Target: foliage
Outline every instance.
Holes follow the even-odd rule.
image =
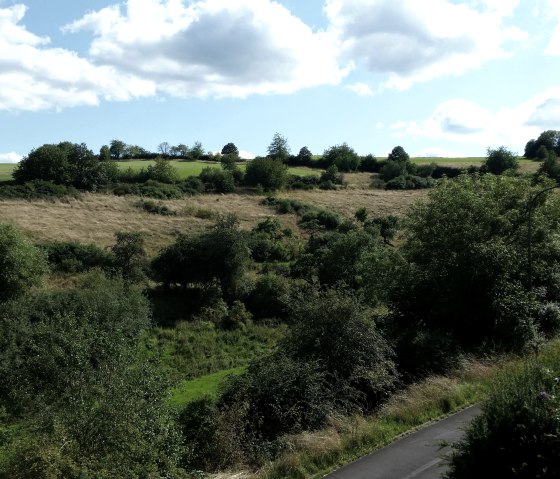
[[[223,155],[232,155],[238,157],[239,155],[239,151],[235,144],[230,142],[225,145],[224,146],[221,151],[222,156]]]
[[[117,173],[117,166],[112,161],[102,161],[84,144],[73,144],[69,142],[62,142],[57,145],[47,144],[31,151],[28,156],[24,157],[12,174],[14,178],[19,184],[34,180],[44,180],[63,185],[69,185],[88,190],[94,190],[105,185],[114,179]]]
[[[109,150],[111,155],[114,159],[118,160],[124,155],[125,151],[127,145],[122,141],[114,139],[113,139],[110,144]]]
[[[524,154],[525,158],[532,159],[541,159],[539,153],[543,147],[549,152],[553,152],[560,156],[560,131],[554,130],[548,130],[541,133],[537,139],[537,140],[531,139],[526,145]]]
[[[395,146],[389,154],[387,158],[387,161],[395,161],[395,162],[404,164],[409,162],[410,158],[408,154],[404,149],[402,146]]]
[[[193,176],[188,178],[182,182],[178,185],[183,192],[190,195],[196,195],[205,192],[205,186],[201,179]]]
[[[87,277],[78,288],[61,292],[43,292],[4,304],[0,309],[0,347],[3,352],[0,369],[3,379],[0,389],[0,400],[12,419],[28,421],[32,426],[30,440],[22,444],[13,443],[15,451],[13,463],[6,466],[11,475],[4,477],[48,479],[54,477],[80,478],[84,477],[115,478],[135,478],[173,474],[174,464],[178,459],[179,445],[163,401],[167,384],[155,367],[138,356],[134,349],[139,335],[149,325],[149,306],[138,290],[125,288],[121,281],[108,280],[99,274]]]
[[[560,464],[558,460],[560,453],[560,425],[558,414],[560,407],[558,396],[560,389],[557,376],[560,371],[558,362],[552,371],[536,361],[527,363],[516,369],[507,370],[498,376],[488,397],[482,404],[482,413],[476,417],[468,428],[464,440],[455,446],[451,459],[450,468],[445,477],[449,479],[464,479],[478,476],[507,478],[551,478],[560,476]]]
[[[87,245],[72,241],[68,242],[49,242],[40,245],[40,248],[45,251],[50,267],[55,271],[67,273],[81,273],[94,268],[99,268],[108,271],[112,268],[114,260],[113,255],[93,244]]]
[[[292,231],[289,229],[283,229],[279,221],[273,218],[268,218],[261,222],[248,234],[247,239],[248,245],[253,259],[258,262],[273,261],[288,261],[294,258],[297,252],[297,243],[292,238]]]
[[[184,289],[188,285],[199,283],[208,283],[215,279],[219,281],[224,292],[231,297],[235,296],[240,285],[249,259],[249,252],[244,235],[239,233],[239,222],[233,214],[218,219],[215,225],[209,230],[197,236],[187,236],[181,235],[177,238],[176,242],[165,249],[152,261],[152,271],[155,278],[168,286],[179,283]]]
[[[146,255],[144,247],[144,239],[142,233],[136,232],[118,232],[115,234],[116,240],[115,244],[110,248],[115,258],[114,263],[115,270],[122,278],[126,284],[138,282],[142,280],[145,276],[144,270],[146,265]]]
[[[485,345],[500,348],[519,350],[538,339],[537,299],[523,287],[527,280],[527,242],[526,213],[528,198],[534,193],[527,180],[509,177],[463,175],[455,180],[443,180],[430,194],[428,200],[413,207],[407,218],[406,241],[402,249],[409,266],[401,269],[400,277],[391,293],[390,303],[394,311],[395,334],[404,337],[403,331],[419,331],[451,338],[451,343],[470,350]],[[554,264],[560,257],[557,238],[557,226],[560,221],[555,205],[558,199],[552,197],[535,209],[533,245],[534,255],[535,285],[543,288],[544,297],[555,301],[554,274],[546,265]],[[409,353],[403,350],[402,357]]]
[[[175,216],[176,212],[170,209],[167,205],[160,203],[159,204],[149,200],[140,200],[133,204],[139,208],[144,210],[149,213],[166,216]]]
[[[369,172],[376,173],[380,171],[383,162],[380,161],[372,155],[368,154],[361,159],[359,167],[359,170],[363,172]]]
[[[518,164],[517,155],[503,146],[498,147],[500,148],[494,149],[488,148],[487,153],[487,158],[484,164],[490,173],[497,174],[497,175],[501,174],[505,171],[510,169],[514,170],[518,168]]]
[[[48,270],[47,262],[43,253],[37,248],[20,232],[12,226],[0,223],[0,302],[13,297],[19,296],[31,287],[40,284],[43,276]]]
[[[336,164],[332,164],[332,165],[328,167],[326,171],[321,175],[320,180],[322,182],[329,182],[336,185],[342,185],[344,181],[344,175],[341,173],[339,173],[339,169]]]
[[[267,149],[268,157],[274,160],[277,160],[281,162],[286,162],[290,154],[290,149],[288,144],[288,140],[279,133],[275,133],[271,142]]]
[[[258,157],[248,163],[245,175],[245,183],[250,186],[255,186],[259,185],[267,191],[280,189],[285,186],[287,179],[287,168],[281,160],[274,157],[266,158]]]
[[[0,198],[9,199],[17,199],[36,200],[38,199],[51,201],[55,199],[78,198],[80,194],[74,187],[70,186],[59,185],[49,181],[39,180],[34,180],[21,184],[8,184],[0,186]]]
[[[412,175],[407,174],[405,175],[401,175],[390,180],[386,182],[385,188],[391,190],[401,190],[420,189],[429,188],[434,185],[434,181],[432,178],[428,178]],[[393,165],[389,161],[386,166]],[[384,175],[387,175],[386,171],[384,171]]]
[[[178,179],[178,173],[177,169],[173,167],[169,161],[161,157],[157,157],[153,165],[148,165],[147,169],[141,171],[139,175],[139,180],[143,182],[151,180],[161,183],[175,183]]]
[[[180,199],[183,195],[183,191],[179,186],[156,182],[152,180],[150,180],[144,183],[135,183],[131,184],[125,183],[119,183],[113,186],[113,193],[118,196],[133,195],[149,197],[162,200],[169,199]]]
[[[208,167],[203,169],[198,178],[204,183],[206,190],[213,191],[220,193],[230,193],[235,191],[235,181],[232,172],[227,170],[221,170],[214,168]]]
[[[380,170],[379,174],[381,179],[385,181],[389,181],[402,176],[406,175],[407,169],[407,164],[405,163],[395,161],[391,160],[392,161],[387,161],[384,165]]]
[[[328,166],[334,165],[341,171],[356,171],[360,163],[360,159],[354,149],[353,149],[345,143],[334,146],[326,150],[323,154],[323,163]]]

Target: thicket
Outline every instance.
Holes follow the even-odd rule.
[[[560,476],[560,422],[558,417],[560,385],[558,377],[560,373],[560,359],[556,355],[545,352],[543,356],[505,371],[498,376],[488,396],[482,404],[482,413],[474,419],[466,431],[466,435],[463,441],[455,445],[451,458],[449,471],[444,475],[448,479],[464,479],[480,476],[508,478],[552,478]]]

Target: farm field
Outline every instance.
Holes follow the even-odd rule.
[[[12,164],[0,164],[0,181],[10,179],[12,172],[16,165]]]

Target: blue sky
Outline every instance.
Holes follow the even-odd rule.
[[[0,162],[14,162],[42,143],[85,142],[95,151],[115,138],[155,151],[160,142],[192,144],[199,140],[207,151],[218,151],[231,140],[248,156],[263,154],[276,131],[285,136],[295,154],[304,145],[317,155],[330,146],[346,142],[360,153],[384,156],[397,144],[415,156],[484,156],[487,147],[505,146],[522,154],[525,143],[545,129],[560,129],[560,0],[543,0],[167,0],[0,0]]]

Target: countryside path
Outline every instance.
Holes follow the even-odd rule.
[[[448,447],[441,450],[439,445],[442,441],[451,442],[457,442],[462,436],[464,426],[481,411],[478,406],[472,406],[427,427],[400,439],[382,449],[360,459],[328,475],[323,479],[438,479],[445,470],[445,460],[443,456],[449,451]]]

